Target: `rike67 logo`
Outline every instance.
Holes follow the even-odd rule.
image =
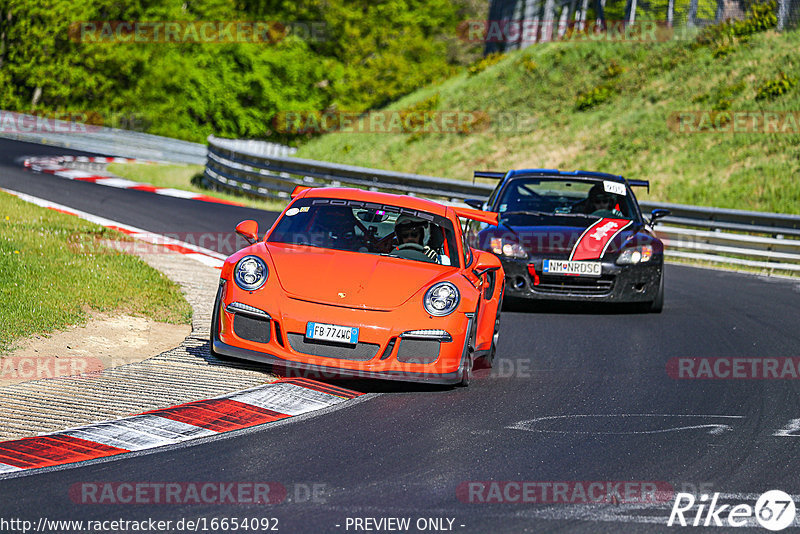
[[[698,501],[691,493],[677,493],[667,525],[672,527],[676,523],[681,526],[719,526],[742,527],[747,526],[754,527],[758,525],[772,531],[780,531],[793,524],[796,516],[796,506],[791,496],[781,490],[770,490],[761,495],[756,502],[754,507],[747,503],[731,504],[719,504],[720,493],[714,493],[710,500],[707,494],[701,495]]]

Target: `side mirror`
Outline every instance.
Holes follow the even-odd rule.
[[[482,200],[476,199],[467,199],[463,202],[474,209],[483,210],[484,203]]]
[[[235,229],[237,233],[246,239],[250,244],[254,244],[258,239],[258,223],[253,220],[246,220],[241,222],[237,225]]]
[[[649,223],[652,227],[658,219],[665,217],[671,214],[670,210],[664,209],[654,209],[651,213],[651,217]]]
[[[473,251],[476,255],[476,259],[472,270],[473,274],[479,278],[488,272],[495,271],[501,269],[502,265],[498,257],[491,253],[483,251]]]

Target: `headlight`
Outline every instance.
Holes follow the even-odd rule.
[[[529,256],[520,244],[502,238],[495,237],[490,239],[490,249],[494,254],[519,259],[525,259]]]
[[[647,262],[652,258],[653,248],[651,245],[644,245],[624,250],[617,259],[616,263],[620,265],[627,264],[635,264]]]
[[[263,260],[255,256],[244,256],[236,265],[234,269],[234,279],[237,285],[242,289],[248,291],[252,291],[261,287],[266,281],[268,277],[268,269]]]
[[[457,309],[460,299],[459,292],[455,285],[449,282],[440,282],[431,287],[425,294],[424,303],[424,308],[430,315],[437,316],[445,316],[450,314]]]

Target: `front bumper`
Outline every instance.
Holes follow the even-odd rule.
[[[264,363],[286,369],[289,374],[300,371],[323,377],[348,377],[395,380],[441,384],[454,384],[460,381],[460,365],[464,357],[468,357],[467,334],[472,328],[473,315],[456,312],[449,316],[433,319],[421,310],[417,312],[406,309],[392,312],[345,308],[291,299],[279,292],[257,296],[228,283],[220,286],[215,305],[211,339],[213,351],[222,355]],[[308,321],[359,327],[359,339],[355,346],[309,340],[304,335]],[[409,330],[443,329],[450,334],[446,340],[422,340],[402,336]],[[235,308],[228,306],[233,302],[240,302],[266,313],[262,316],[237,312]]]
[[[406,371],[373,371],[332,367],[287,360],[266,352],[249,350],[223,343],[216,336],[213,341],[214,352],[231,357],[274,365],[286,370],[287,376],[306,376],[303,371],[326,378],[358,378],[395,380],[450,385],[458,383],[461,378],[458,371],[443,373],[430,373]]]
[[[656,298],[663,270],[663,257],[654,257],[649,263],[634,265],[618,265],[610,261],[602,261],[601,277],[550,275],[543,273],[543,257],[525,260],[500,259],[506,274],[506,294],[511,297],[542,300],[607,302],[631,303],[642,302],[651,302]],[[534,274],[529,270],[529,265],[533,266]]]

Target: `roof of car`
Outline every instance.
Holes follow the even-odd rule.
[[[410,208],[427,212],[435,215],[446,216],[447,207],[439,203],[424,199],[405,195],[401,195],[350,188],[312,188],[303,192],[302,197],[307,198],[334,198],[378,203]]]

